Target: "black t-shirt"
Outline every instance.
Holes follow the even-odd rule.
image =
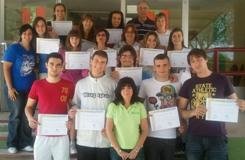
[[[193,77],[185,82],[182,87],[180,91],[179,96],[188,99],[191,109],[195,109],[195,106],[202,105],[206,106],[206,98],[225,98],[230,95],[234,93],[234,90],[232,85],[230,81],[224,76],[216,73],[213,73],[209,76],[204,78],[200,78],[196,76]],[[225,126],[225,122],[206,121],[204,117],[204,119],[198,119],[195,117],[193,117],[189,119],[189,125],[188,132],[194,135],[205,136],[218,136],[225,135],[226,133]],[[221,108],[222,110],[222,106],[220,106]]]

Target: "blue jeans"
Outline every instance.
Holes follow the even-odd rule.
[[[217,136],[213,137],[209,136],[196,136],[189,134],[187,135],[186,144],[186,155],[188,160],[204,160],[206,157],[206,160],[226,160],[228,159],[227,144],[227,137],[225,136]]]
[[[122,159],[113,148],[110,148],[110,156],[111,160],[122,160]],[[143,149],[139,149],[141,150],[138,152],[138,154],[134,160],[144,160],[144,154]],[[129,153],[131,150],[127,150],[121,149],[124,151]]]
[[[176,139],[164,139],[151,137],[147,137],[147,138],[144,145],[145,155],[146,160],[174,160],[174,156],[176,143]]]
[[[8,105],[10,113],[9,117],[8,128],[7,147],[16,147],[17,149],[21,149],[29,145],[31,145],[32,147],[33,142],[32,131],[28,124],[28,123],[24,110],[27,100],[28,93],[26,93],[18,92],[17,99],[14,101],[8,99]],[[7,88],[5,88],[5,93],[8,94],[7,92]]]

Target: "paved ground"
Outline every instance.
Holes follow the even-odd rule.
[[[228,134],[228,137],[245,137],[245,112],[240,112],[239,115],[238,123],[227,123],[226,126]]]

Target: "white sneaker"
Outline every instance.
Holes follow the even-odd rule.
[[[9,153],[13,154],[17,153],[17,149],[14,147],[9,147],[8,150]]]
[[[33,152],[33,147],[31,146],[27,146],[21,149],[23,151],[29,152]]]
[[[70,143],[70,154],[76,154],[77,153],[77,149],[76,148],[75,143]]]

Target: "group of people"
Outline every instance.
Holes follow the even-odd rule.
[[[110,35],[105,28],[95,29],[95,23],[92,16],[85,14],[78,27],[74,27],[66,37],[58,35],[43,17],[36,17],[32,26],[28,24],[22,25],[19,31],[20,41],[9,46],[4,55],[3,67],[6,84],[5,91],[9,98],[9,105],[10,113],[9,117],[7,145],[9,153],[15,153],[19,150],[34,151],[34,159],[39,160],[47,159],[68,160],[71,153],[77,153],[78,160],[110,160],[130,159],[141,160],[156,160],[165,159],[169,160],[174,158],[177,133],[185,134],[185,148],[187,159],[192,160],[198,160],[204,158],[226,160],[227,156],[227,140],[224,122],[208,121],[204,118],[207,111],[206,106],[206,98],[228,98],[237,100],[237,104],[241,110],[245,111],[245,100],[239,100],[233,89],[232,85],[226,77],[211,71],[207,64],[208,60],[205,51],[200,49],[191,49],[187,58],[192,74],[186,82],[181,82],[171,71],[171,64],[166,52],[155,56],[151,66],[152,75],[143,78],[141,85],[137,86],[132,78],[126,77],[119,79],[118,72],[110,68],[109,75],[107,65],[109,55],[105,52],[113,48],[118,50],[117,67],[134,67],[139,66],[139,48],[162,49],[166,51],[186,51],[183,40],[183,32],[178,28],[168,30],[166,24],[166,16],[162,13],[157,14],[155,22],[146,17],[150,5],[145,1],[139,1],[137,6],[138,16],[130,21],[125,26],[122,12],[116,11],[110,13],[107,28],[123,28],[122,39],[118,44],[107,44]],[[39,114],[69,114],[69,121],[67,125],[70,134],[63,136],[50,136],[36,135],[33,149],[32,129],[37,129],[41,125],[34,115],[37,109]],[[148,121],[150,116],[148,112],[177,106],[180,114],[180,127],[156,131],[152,131]],[[76,114],[79,110],[102,110],[106,111],[105,120],[105,126],[101,131],[89,130],[75,130],[74,126]],[[64,69],[66,51],[91,51],[90,69],[80,69],[72,70]],[[60,38],[63,42],[58,53],[42,54],[36,54],[36,40],[38,38]],[[54,7],[54,21],[65,21],[66,9],[64,4],[58,2]],[[36,71],[38,71],[39,80],[36,80]]]

